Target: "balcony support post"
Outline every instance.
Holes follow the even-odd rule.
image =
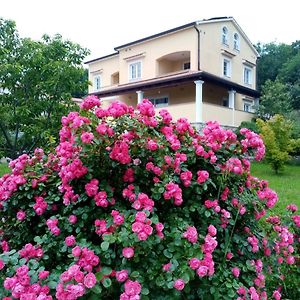
[[[203,85],[204,81],[200,80],[199,80],[194,81],[194,82],[196,86],[196,94],[195,98],[196,110],[196,120],[195,118],[196,123],[204,122],[203,121]]]
[[[135,92],[137,93],[137,95],[138,99],[137,97],[137,102],[138,104],[141,103],[144,97],[144,92],[140,90]]]
[[[230,90],[228,91],[229,95],[228,99],[229,104],[229,108],[233,109],[232,110],[232,118],[231,122],[232,124],[230,125],[235,126],[235,97],[236,91],[234,90]]]

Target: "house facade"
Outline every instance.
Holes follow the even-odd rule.
[[[89,93],[97,95],[107,104],[117,99],[129,105],[136,106],[144,97],[153,102],[157,111],[163,108],[167,108],[174,118],[186,117],[192,122],[205,122],[211,120],[217,120],[221,125],[237,126],[243,121],[251,120],[259,94],[256,89],[256,62],[259,55],[243,31],[234,19],[230,17],[223,17],[194,22],[135,41],[116,47],[115,53],[86,62],[89,68],[89,79],[92,84],[89,88]]]

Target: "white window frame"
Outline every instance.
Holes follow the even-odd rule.
[[[253,111],[253,101],[247,99],[243,99],[243,111],[245,112],[252,113]]]
[[[93,87],[94,91],[99,91],[101,88],[102,79],[100,74],[95,74],[93,77]]]
[[[235,50],[239,51],[240,49],[240,38],[239,34],[235,32],[233,36],[233,46],[234,50]]]
[[[167,95],[161,95],[157,96],[149,97],[149,102],[150,100],[153,104],[155,108],[161,108],[169,106],[169,96]],[[167,98],[168,102],[166,103],[160,104],[156,104],[155,101],[159,99],[165,99],[163,98]]]
[[[129,63],[128,67],[129,77],[129,81],[136,81],[141,79],[142,77],[142,61],[138,60],[140,61],[133,61]],[[135,76],[132,76],[133,74],[131,70],[131,67],[134,66],[136,67],[135,74]],[[139,64],[140,66],[140,71],[139,73],[138,66]]]
[[[231,60],[227,58],[223,58],[222,63],[222,73],[223,77],[231,78],[232,70],[231,64]],[[224,72],[225,62],[228,63],[228,64],[226,75]]]
[[[223,26],[222,29],[222,33],[221,37],[222,43],[223,45],[227,45],[227,46],[229,45],[228,38],[228,28],[225,26]],[[224,31],[225,28],[226,34]]]
[[[243,72],[243,80],[244,84],[251,86],[253,82],[253,69],[251,67],[245,66],[244,65]],[[248,78],[246,75],[246,71],[250,72],[248,74]]]

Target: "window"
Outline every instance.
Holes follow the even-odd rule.
[[[224,26],[222,29],[222,44],[228,45],[228,31],[227,27]]]
[[[183,65],[183,70],[189,70],[190,68],[190,62],[185,62]]]
[[[234,49],[236,50],[240,50],[240,44],[239,35],[236,33],[235,32],[233,39],[234,45]]]
[[[252,103],[248,102],[244,102],[244,111],[247,112],[252,112]]]
[[[94,86],[94,91],[99,91],[101,87],[101,76],[99,75],[95,75],[94,78],[94,83],[93,88]]]
[[[141,62],[134,62],[129,65],[129,80],[136,80],[141,79]]]
[[[230,60],[226,59],[223,59],[223,76],[230,77],[231,77],[231,64]]]
[[[252,69],[248,67],[244,67],[244,76],[243,74],[244,79],[244,83],[250,85],[252,84]]]
[[[169,99],[167,98],[169,97],[161,97],[157,98],[150,98],[149,100],[152,102],[154,106],[158,108],[160,107],[164,107],[168,106]]]

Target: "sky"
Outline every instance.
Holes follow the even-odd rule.
[[[38,40],[44,34],[52,35],[59,33],[65,38],[77,43],[86,48],[90,49],[91,53],[86,60],[103,56],[114,52],[114,47],[191,22],[214,17],[233,16],[249,38],[254,44],[258,42],[266,43],[270,42],[289,43],[300,39],[300,21],[299,14],[300,4],[299,0],[212,0],[172,0],[154,0],[150,1],[136,0],[0,0],[0,18],[11,19],[15,21],[21,37],[28,37]]]

